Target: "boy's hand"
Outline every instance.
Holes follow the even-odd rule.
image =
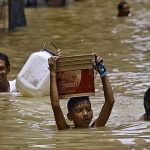
[[[103,62],[104,62],[104,60],[95,54],[94,53],[95,59],[95,61],[96,69],[99,73],[101,77],[103,77],[107,75],[107,71]]]
[[[58,49],[55,55],[56,56],[53,56],[48,59],[49,69],[51,72],[52,73],[56,73],[57,69],[57,60],[60,56],[61,58],[61,51],[62,50]]]
[[[58,49],[55,55],[61,57],[62,55],[61,56],[61,51],[62,50]]]
[[[57,70],[57,60],[59,56],[53,56],[49,58],[48,61],[49,65],[49,69],[52,75],[53,72],[54,73],[56,74]]]

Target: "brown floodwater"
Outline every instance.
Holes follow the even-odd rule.
[[[143,95],[147,88],[150,87],[150,5],[150,1],[146,0],[135,0],[129,1],[132,9],[132,17],[119,18],[115,17],[117,13],[116,6],[119,0],[114,1],[110,0],[81,0],[67,7],[59,8],[61,7],[52,8],[48,7],[26,8],[25,11],[27,22],[27,26],[16,29],[14,33],[0,30],[0,51],[9,55],[11,63],[11,73],[8,75],[10,80],[15,79],[26,61],[32,53],[40,51],[45,43],[52,41],[57,47],[61,49],[64,55],[81,54],[85,54],[94,52],[104,58],[108,71],[109,78],[113,88],[114,96],[116,101],[107,125],[103,128],[91,129],[74,129],[63,131],[58,131],[56,127],[54,118],[50,103],[49,96],[41,97],[25,97],[19,94],[15,94],[4,93],[0,95],[0,150],[19,150],[34,149],[38,150],[45,149],[59,149],[63,150],[90,149],[100,150],[98,149],[125,150],[146,150],[150,149],[150,122],[142,121],[137,121],[137,115],[144,113],[143,100]],[[102,87],[99,76],[96,76],[95,81],[96,92],[95,96],[91,97],[91,101],[95,118],[98,115],[104,100],[103,95]],[[64,114],[67,114],[66,104],[68,99],[62,99],[61,104]],[[55,50],[51,45],[47,45],[48,49]]]

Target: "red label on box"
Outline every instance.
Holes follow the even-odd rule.
[[[61,97],[65,97],[71,95],[81,95],[85,96],[86,95],[90,95],[95,92],[94,79],[94,70],[92,69],[81,69],[83,70],[66,71],[58,72],[57,75],[57,83],[59,95]]]

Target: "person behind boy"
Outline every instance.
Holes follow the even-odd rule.
[[[130,16],[131,14],[130,8],[129,4],[125,1],[121,1],[118,5],[117,7],[118,11],[118,15],[116,16],[121,17]]]
[[[68,102],[68,112],[67,116],[70,121],[73,121],[75,129],[76,128],[88,128],[89,126],[90,125],[90,127],[104,127],[107,122],[111,113],[114,104],[114,100],[112,88],[109,82],[106,69],[101,58],[94,55],[95,57],[96,67],[100,75],[103,87],[105,99],[105,102],[102,108],[98,117],[91,125],[89,124],[91,123],[93,116],[93,112],[91,108],[91,104],[88,96],[74,97],[70,98],[70,100]],[[54,115],[58,130],[64,130],[70,128],[70,125],[67,124],[61,108],[60,105],[56,79],[57,67],[57,59],[60,57],[58,56],[54,56],[49,59],[50,75],[50,95],[51,103],[54,114]]]
[[[16,89],[16,80],[10,81],[9,82],[7,78],[9,71],[10,73],[10,62],[8,56],[3,53],[0,52],[0,92],[14,92],[18,91]]]
[[[147,121],[150,120],[150,86],[145,93],[144,96],[144,106],[145,112],[141,117],[137,117],[140,119],[138,120],[143,120]]]

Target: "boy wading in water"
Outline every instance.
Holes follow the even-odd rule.
[[[145,112],[142,116],[138,116],[138,118],[139,120],[150,121],[150,86],[145,93],[144,96],[144,106]]]
[[[118,11],[118,15],[116,16],[120,17],[131,16],[131,12],[129,4],[125,1],[121,1],[118,5],[117,7]]]
[[[103,63],[103,59],[102,59],[94,54],[95,58],[95,66],[100,75],[103,87],[105,99],[105,102],[101,110],[99,115],[95,121],[89,126],[92,120],[93,116],[93,112],[91,108],[91,104],[88,96],[74,97],[70,98],[67,105],[68,109],[68,113],[67,116],[70,121],[73,121],[74,125],[75,128],[79,128],[98,127],[104,127],[107,122],[111,113],[113,107],[114,101],[113,93],[112,88],[109,82],[106,69]],[[58,92],[56,79],[57,67],[57,58],[58,60],[59,56],[54,56],[49,59],[50,73],[50,96],[52,108],[53,110],[56,123],[59,130],[64,130],[70,128],[70,127],[66,122],[65,118],[61,109],[59,101],[59,97]]]
[[[10,81],[8,79],[8,75],[10,71],[10,64],[9,57],[5,54],[0,52],[0,93],[6,92],[10,92],[14,93],[12,92],[17,92],[16,85],[16,80]]]

